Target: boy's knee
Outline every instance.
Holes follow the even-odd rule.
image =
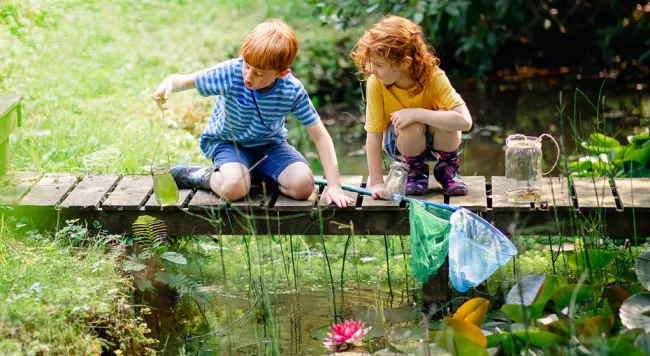
[[[312,175],[309,175],[296,180],[295,184],[290,190],[292,198],[299,200],[304,200],[308,199],[311,195],[313,191],[314,187],[314,180]]]
[[[222,198],[229,201],[236,201],[243,198],[248,194],[250,187],[247,182],[242,179],[237,181],[222,181],[221,186]]]

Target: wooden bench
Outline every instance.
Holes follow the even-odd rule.
[[[16,128],[21,126],[22,122],[21,111],[21,104],[23,96],[20,94],[0,94],[0,176],[5,175],[9,169],[10,153],[9,136]]]

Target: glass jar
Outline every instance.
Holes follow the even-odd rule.
[[[542,138],[545,136],[549,137],[556,145],[559,159],[559,147],[556,141],[549,134],[544,134],[539,137],[516,134],[509,136],[506,140],[506,197],[509,202],[524,203],[536,202],[541,200],[542,192],[542,175],[550,173],[557,163],[557,158],[555,163],[549,172],[542,173]]]
[[[406,193],[406,187],[409,168],[407,163],[396,161],[391,164],[389,174],[382,191],[383,198],[389,200],[399,202]]]
[[[178,200],[179,194],[177,186],[171,174],[171,169],[169,165],[161,165],[157,166],[153,166],[151,170],[153,181],[153,188],[157,202],[162,206],[175,204]]]

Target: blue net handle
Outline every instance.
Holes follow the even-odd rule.
[[[459,207],[438,203],[408,197],[404,196],[401,196],[401,200],[409,202],[416,201],[422,204],[448,210],[454,212],[459,209]],[[350,186],[342,183],[342,189],[366,195],[373,195],[369,190],[359,187]],[[327,181],[321,178],[317,178],[314,180],[315,184],[323,185],[327,185]]]

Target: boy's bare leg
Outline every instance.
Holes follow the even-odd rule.
[[[457,150],[460,144],[461,140],[461,131],[448,131],[437,129],[433,127],[428,127],[430,134],[434,137],[433,144],[433,148],[438,151],[451,152]]]
[[[426,124],[414,123],[402,129],[402,127],[396,131],[397,148],[402,155],[412,157],[417,156],[424,152],[426,147]]]
[[[223,164],[218,170],[212,174],[210,182],[211,189],[218,195],[224,199],[230,201],[236,201],[244,197],[249,192],[251,184],[251,180],[249,172],[246,166],[240,163],[233,162]]]
[[[301,200],[306,200],[311,196],[314,186],[314,179],[313,174],[309,166],[302,162],[296,162],[291,164],[286,168],[282,172],[278,178],[278,182],[280,186],[280,191],[285,195],[294,199]]]

